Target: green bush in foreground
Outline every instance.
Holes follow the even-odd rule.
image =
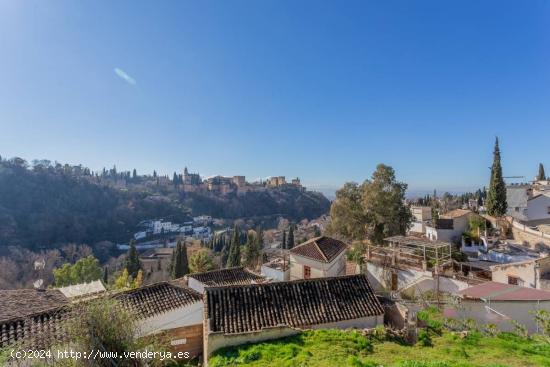
[[[298,335],[273,341],[246,345],[234,348],[226,348],[218,351],[208,360],[211,367],[228,366],[317,366],[321,367],[344,366],[367,367],[524,367],[545,366],[550,367],[550,343],[542,337],[525,338],[509,333],[501,333],[496,336],[489,336],[477,331],[472,332],[465,336],[443,330],[440,335],[433,333],[430,337],[433,347],[426,347],[420,344],[410,346],[388,341],[380,341],[378,337],[365,337],[358,331],[318,330],[304,332]]]

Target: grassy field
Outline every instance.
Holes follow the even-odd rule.
[[[409,346],[393,342],[377,342],[353,331],[320,330],[305,332],[299,335],[274,341],[220,350],[209,361],[209,366],[267,366],[271,367],[286,366],[315,366],[324,367],[343,366],[372,367],[376,366],[417,367],[463,367],[470,366],[513,367],[550,366],[550,343],[541,339],[527,339],[505,333],[492,337],[483,336],[479,333],[472,333],[464,339],[455,334],[446,332],[441,336],[433,337],[433,346],[428,347],[419,345]]]

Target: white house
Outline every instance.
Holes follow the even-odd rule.
[[[532,185],[521,184],[517,185],[511,185],[507,187],[507,214],[522,223],[535,225],[538,224],[550,224],[550,191],[546,190],[547,185]]]
[[[432,220],[432,214],[431,207],[425,206],[411,206],[411,211],[413,218],[409,232],[421,234],[425,234],[426,228],[427,223]]]
[[[261,269],[261,274],[269,280],[274,281],[286,281],[290,279],[290,265],[288,260],[283,257],[279,257],[272,260],[266,263],[262,264]]]
[[[492,281],[506,284],[517,285],[530,288],[541,289],[546,289],[550,290],[550,256],[532,259],[517,262],[498,264],[490,266],[491,271]]]
[[[536,310],[545,310],[550,312],[550,292],[541,290],[527,288],[519,286],[492,282],[488,282],[465,289],[458,293],[460,303],[459,307],[447,306],[444,312],[445,316],[458,319],[474,319],[478,325],[494,324],[502,331],[514,331],[513,320],[526,327],[529,333],[534,333],[538,331],[538,327],[533,314]]]
[[[295,247],[290,250],[290,280],[338,276],[345,275],[346,261],[346,252],[347,246],[344,242],[325,236],[321,236],[309,240]]]
[[[467,229],[469,225],[469,221],[472,216],[480,216],[470,210],[462,209],[456,209],[443,215],[438,219],[434,220],[431,224],[426,226],[426,236],[433,241],[456,242],[460,242],[462,235]]]

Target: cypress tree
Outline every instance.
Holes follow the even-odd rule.
[[[177,188],[179,184],[178,180],[178,176],[175,171],[173,174],[173,179],[172,179],[174,187]]]
[[[493,157],[493,164],[491,170],[491,175],[489,189],[486,202],[487,210],[489,215],[497,217],[503,216],[506,212],[507,207],[506,198],[506,189],[502,173],[501,160],[498,137],[497,136],[495,143]]]
[[[136,247],[135,246],[135,241],[133,240],[131,241],[130,242],[130,247],[127,256],[125,264],[125,267],[128,271],[129,275],[134,278],[138,275],[137,274],[141,268],[141,262],[140,262]]]
[[[543,164],[541,163],[539,163],[539,168],[537,178],[538,181],[547,179],[546,178],[546,177]]]
[[[229,251],[227,247],[227,246],[224,245],[221,250],[220,263],[220,267],[222,268],[226,268],[228,260],[229,255]]]
[[[286,239],[286,230],[283,230],[283,234],[281,247],[282,249],[286,249],[287,248]]]
[[[187,250],[184,239],[180,239],[177,243],[175,251],[173,256],[172,277],[175,279],[180,278],[189,273],[189,269],[187,253]]]
[[[106,267],[104,267],[103,272],[103,281],[104,285],[107,285],[108,283],[108,268]]]
[[[295,244],[294,235],[294,225],[291,225],[289,229],[288,237],[287,242],[287,247],[288,249],[292,249],[293,248]]]
[[[229,252],[227,264],[227,267],[232,267],[241,266],[240,239],[240,234],[237,225],[235,225],[234,230],[233,237],[229,248]]]

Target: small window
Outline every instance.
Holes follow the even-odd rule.
[[[519,212],[519,207],[515,207],[515,211],[518,212]]]
[[[520,278],[512,276],[508,276],[508,284],[513,285],[519,285],[521,280],[520,279]]]
[[[303,273],[304,279],[310,279],[311,277],[311,268],[308,266],[304,266],[303,269]]]
[[[550,214],[550,207],[547,207],[547,213]]]

